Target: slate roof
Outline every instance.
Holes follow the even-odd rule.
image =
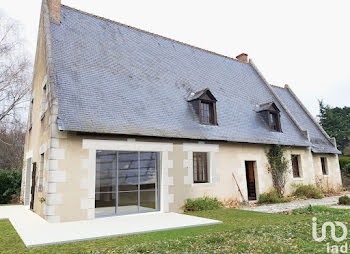
[[[329,140],[322,132],[320,127],[314,122],[317,121],[312,119],[308,114],[309,114],[305,108],[298,99],[293,93],[290,89],[286,88],[277,87],[273,86],[274,91],[275,91],[285,105],[286,105],[293,116],[298,122],[303,129],[308,130],[310,138],[312,145],[312,151],[315,153],[329,153],[340,154],[340,151],[336,148],[334,146]]]
[[[61,7],[61,25],[50,24],[52,55],[56,76],[56,93],[58,100],[58,125],[61,130],[84,132],[135,135],[226,141],[299,146],[310,146],[311,144],[296,125],[252,65],[200,49],[115,22],[84,13],[66,6]],[[216,97],[218,126],[201,125],[188,99],[190,95],[207,88]],[[274,102],[281,111],[281,123],[283,132],[272,132],[256,111],[257,105]]]

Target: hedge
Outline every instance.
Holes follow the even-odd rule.
[[[0,204],[6,204],[10,202],[14,197],[14,195],[20,195],[21,183],[21,171],[17,170],[0,170]]]

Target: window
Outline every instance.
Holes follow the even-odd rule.
[[[42,192],[43,188],[43,182],[44,174],[45,158],[45,154],[43,154],[45,153],[41,154],[40,159],[40,169],[39,174],[38,191],[41,192]]]
[[[320,160],[321,158],[321,163],[322,171],[323,175],[328,175],[327,165],[327,161],[325,157],[321,157]]]
[[[257,110],[256,110],[264,121],[272,131],[282,132],[281,124],[280,119],[280,111],[279,109],[274,102],[268,102],[270,103],[260,104],[262,105],[257,105]]]
[[[301,176],[300,171],[300,167],[299,163],[300,157],[299,155],[292,155],[291,158],[292,163],[293,177],[296,178],[300,178]]]
[[[275,131],[279,131],[279,132],[281,131],[279,118],[279,114],[276,112],[269,112],[269,116],[270,128]]]
[[[32,117],[33,111],[32,113],[33,109],[33,106],[34,100],[32,97],[30,101],[29,112],[29,122],[28,120],[29,124],[29,132],[32,128]]]
[[[194,110],[199,119],[200,123],[200,124],[207,125],[218,125],[217,119],[216,108],[216,104],[217,100],[209,90],[210,89],[206,88],[196,93],[191,93],[190,97],[188,100],[192,105],[192,107]]]
[[[160,156],[159,152],[118,151],[105,151],[96,151],[95,201],[95,212],[96,216],[104,215],[125,214],[148,212],[160,210],[160,192],[159,175]]]
[[[213,125],[215,124],[214,117],[214,108],[213,103],[203,102],[200,103],[201,107],[201,123],[204,124],[208,124]]]
[[[46,82],[42,89],[41,107],[41,121],[44,118],[45,114],[46,111],[48,106],[47,99],[47,87]]]
[[[193,152],[193,177],[194,183],[208,183],[208,166],[207,153],[203,152]]]

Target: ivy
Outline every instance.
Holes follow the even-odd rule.
[[[269,171],[272,175],[273,185],[275,189],[280,197],[283,197],[285,185],[286,184],[288,169],[289,162],[284,156],[285,149],[283,146],[277,145],[272,145],[268,151],[267,150],[266,154],[268,161],[268,169]]]

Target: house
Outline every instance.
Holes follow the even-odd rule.
[[[258,196],[272,189],[272,178],[267,168],[266,152],[272,144],[287,146],[286,156],[290,161],[286,193],[291,193],[293,184],[318,184],[323,181],[337,189],[342,185],[335,140],[329,137],[295,95],[289,86],[277,87],[269,84],[245,53],[234,59],[128,26],[65,6],[58,0],[44,0],[42,6],[25,148],[25,161],[23,171],[22,197],[25,205],[50,222],[61,222],[91,219],[101,216],[158,211],[162,212],[181,211],[185,199],[206,196],[215,196],[222,200],[239,199],[257,200]]]

